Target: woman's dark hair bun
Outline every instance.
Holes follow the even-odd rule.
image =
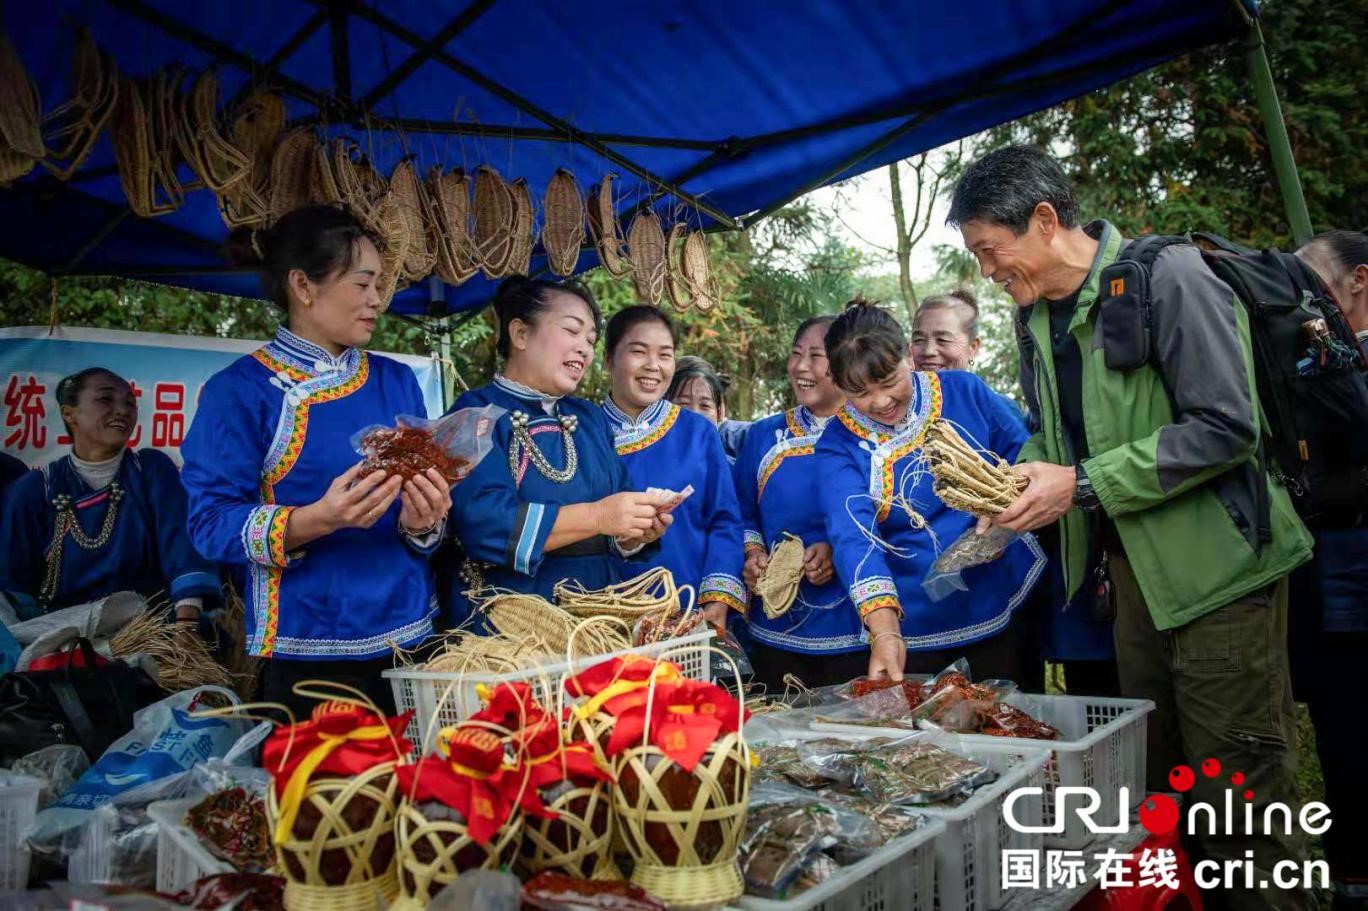
[[[852,310],[859,310],[878,309],[881,301],[868,299],[861,294],[857,294],[853,299],[848,302],[845,308],[847,311]]]
[[[321,283],[352,269],[360,255],[359,242],[366,237],[376,244],[376,239],[349,210],[339,206],[318,204],[299,207],[285,214],[269,228],[237,228],[230,233],[223,246],[224,256],[234,266],[258,270],[266,294],[280,309],[289,310],[288,277],[291,271],[299,269],[313,282]]]

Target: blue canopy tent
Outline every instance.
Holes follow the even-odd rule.
[[[652,205],[670,220],[724,230],[750,224],[811,189],[911,155],[1118,80],[1194,48],[1244,35],[1255,5],[1224,0],[979,0],[961,5],[923,0],[651,3],[624,0],[558,4],[528,0],[469,0],[437,4],[415,0],[207,0],[193,5],[165,0],[48,0],[7,5],[4,25],[49,110],[67,98],[75,27],[85,25],[126,75],[150,75],[172,64],[217,70],[225,104],[264,84],[283,94],[292,123],[315,124],[323,135],[353,135],[385,174],[406,154],[422,168],[493,165],[507,178],[525,177],[536,200],[558,166],[572,170],[584,188],[610,171],[621,175],[620,213]],[[207,189],[188,193],[181,209],[153,220],[132,216],[123,198],[107,136],[81,171],[65,184],[38,169],[0,194],[0,254],[56,275],[115,275],[243,296],[260,294],[254,277],[226,268],[218,250],[227,230]],[[439,316],[480,306],[493,290],[479,275],[457,289],[432,280],[399,293],[395,312]],[[597,256],[586,246],[578,266],[592,268]]]

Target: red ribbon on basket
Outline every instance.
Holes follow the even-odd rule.
[[[279,808],[276,842],[284,841],[291,831],[310,779],[317,772],[344,778],[355,776],[383,763],[398,761],[411,751],[411,743],[403,736],[412,716],[412,710],[391,718],[346,701],[328,701],[317,705],[309,721],[276,728],[263,745],[263,766],[271,773]]]
[[[604,753],[612,757],[640,744],[647,730],[647,708],[650,703],[649,741],[685,771],[690,773],[720,736],[740,729],[741,707],[732,695],[716,684],[684,678],[676,665],[635,656],[626,656],[598,664],[566,682],[568,693],[591,698],[574,710],[584,718],[600,710],[617,718]]]

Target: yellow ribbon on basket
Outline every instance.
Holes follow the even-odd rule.
[[[357,728],[340,734],[316,732],[317,742],[311,747],[291,773],[279,800],[279,818],[274,835],[275,843],[282,844],[288,840],[305,795],[310,778],[320,765],[341,747],[352,742],[364,742],[390,739],[393,735],[390,728],[385,723]]]
[[[653,680],[657,683],[677,682],[684,679],[680,670],[676,665],[666,662],[658,662],[644,679],[618,679],[601,690],[586,702],[573,708],[576,714],[580,719],[585,719],[599,712],[607,702],[624,695],[649,688]]]

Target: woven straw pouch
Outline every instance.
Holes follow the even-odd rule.
[[[413,240],[409,234],[410,223],[401,205],[388,193],[378,204],[370,209],[370,216],[362,218],[363,223],[374,235],[379,242],[382,265],[376,288],[383,305],[388,306],[403,279],[404,263]]]
[[[707,235],[701,230],[695,230],[686,238],[681,252],[680,269],[686,288],[692,296],[693,305],[701,312],[709,312],[720,304],[720,289],[711,268]]]
[[[472,241],[469,224],[470,214],[469,180],[464,171],[459,169],[444,173],[435,168],[428,175],[427,185],[429,212],[437,245],[436,273],[441,280],[454,286],[461,285],[478,271],[474,261]]]
[[[672,226],[666,240],[666,270],[665,279],[667,296],[675,310],[682,313],[688,311],[691,306],[691,299],[682,276],[680,262],[682,242],[688,230],[684,223],[677,223]]]
[[[43,117],[44,141],[50,151],[43,165],[60,180],[68,180],[85,162],[93,150],[101,132],[109,125],[117,99],[119,85],[117,67],[112,57],[100,50],[87,29],[77,29],[72,64],[72,96]]]
[[[311,202],[311,185],[317,181],[313,175],[316,159],[316,142],[312,128],[305,127],[292,130],[284,136],[275,149],[272,162],[270,206],[272,223],[277,221],[288,213]]]
[[[158,131],[152,116],[163,108],[167,100],[165,87],[154,84],[148,88],[128,78],[121,81],[119,97],[111,127],[111,134],[121,185],[131,209],[140,217],[153,217],[174,211],[183,199],[183,193],[174,176],[174,162],[167,150],[159,148],[158,142],[175,142],[174,135]],[[159,196],[158,187],[166,192]]]
[[[617,174],[609,173],[603,179],[601,183],[592,188],[586,201],[588,224],[598,250],[601,264],[615,278],[625,277],[631,267],[626,255],[626,244],[616,215],[616,203],[613,191],[613,181],[617,179]]]
[[[233,185],[220,196],[220,213],[231,228],[241,225],[262,226],[270,219],[271,181],[274,153],[284,131],[285,109],[283,101],[276,95],[267,91],[258,91],[243,101],[234,112],[230,134],[232,144],[251,159],[249,176]]]
[[[514,251],[514,233],[517,222],[517,204],[512,191],[495,169],[482,165],[476,172],[473,211],[474,221],[475,259],[486,276],[490,278],[499,278],[507,275]]]
[[[551,270],[557,275],[568,276],[574,273],[585,238],[585,209],[580,190],[571,171],[562,168],[557,170],[548,184],[543,201],[543,222],[541,240]]]
[[[513,238],[513,249],[507,269],[510,274],[527,275],[530,271],[531,255],[537,239],[534,206],[526,180],[519,178],[509,186],[513,196],[515,205],[515,220]]]
[[[10,150],[35,160],[42,159],[47,153],[41,131],[40,97],[16,50],[4,34],[0,34],[0,86],[5,102],[0,108],[0,139]]]
[[[632,280],[638,296],[645,302],[654,305],[660,303],[665,290],[666,268],[666,240],[660,220],[656,213],[648,210],[637,214],[632,221],[628,234],[628,248],[632,271]]]
[[[431,274],[438,258],[435,239],[430,237],[425,214],[429,209],[425,187],[418,179],[413,160],[405,157],[395,168],[391,175],[389,184],[391,199],[397,204],[405,222],[405,232],[408,242],[403,263],[402,278],[411,282],[420,280]]]
[[[209,189],[220,194],[251,177],[252,158],[231,141],[221,128],[218,113],[219,85],[214,71],[207,71],[200,75],[188,96],[182,99],[179,140],[182,154],[194,172]]]

